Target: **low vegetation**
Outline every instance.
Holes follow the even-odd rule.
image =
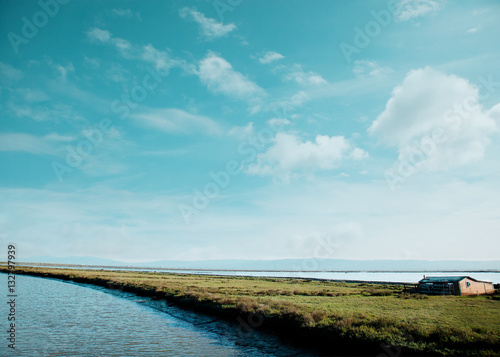
[[[165,299],[178,305],[231,320],[248,321],[252,328],[271,331],[290,341],[315,349],[318,353],[328,355],[371,355],[375,356],[424,355],[467,355],[498,356],[500,349],[500,302],[497,296],[431,296],[405,293],[401,285],[391,285],[347,283],[301,279],[237,277],[122,271],[87,270],[52,268],[19,268],[16,272],[95,284]]]

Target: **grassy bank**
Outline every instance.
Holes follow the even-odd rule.
[[[376,355],[398,356],[397,351],[401,348],[401,355],[469,355],[498,356],[500,349],[500,302],[498,295],[473,297],[410,295],[402,292],[402,286],[344,283],[299,279],[260,278],[155,273],[151,272],[133,272],[44,268],[18,268],[16,272],[96,284],[166,299],[178,305],[238,322],[243,333],[250,334],[252,329],[272,330],[283,338],[314,349],[326,355]],[[4,265],[0,270],[7,270]]]

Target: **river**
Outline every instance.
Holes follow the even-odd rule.
[[[251,330],[250,326],[243,323],[221,321],[207,316],[183,310],[159,300],[155,300],[116,290],[110,290],[102,287],[23,275],[16,275],[15,318],[15,351],[8,347],[8,320],[9,308],[7,294],[3,294],[0,305],[1,335],[0,355],[7,356],[193,356],[309,356],[306,352],[281,344],[278,338]],[[1,291],[7,292],[7,274],[0,274]]]

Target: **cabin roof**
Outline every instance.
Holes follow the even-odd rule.
[[[473,281],[478,282],[485,282],[470,277],[468,276],[450,276],[448,277],[427,277],[419,281],[419,283],[449,283],[458,282],[463,280],[467,278]]]
[[[458,282],[468,277],[466,276],[452,276],[448,277],[427,277],[419,281],[421,283],[447,283]]]

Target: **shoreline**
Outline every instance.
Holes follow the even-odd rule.
[[[282,301],[278,298],[283,295],[260,295],[261,291],[256,291],[243,296],[236,294],[236,300],[229,294],[218,294],[211,288],[195,289],[192,283],[201,280],[209,282],[222,279],[228,281],[219,290],[240,284],[256,285],[279,285],[293,284],[309,288],[312,283],[315,290],[317,285],[325,291],[325,286],[340,287],[345,290],[359,289],[363,295],[367,291],[372,291],[374,299],[381,294],[402,294],[398,286],[392,286],[392,290],[383,291],[378,288],[383,284],[334,282],[312,281],[313,279],[244,277],[166,273],[120,271],[22,267],[16,267],[15,274],[23,274],[101,286],[110,289],[118,289],[138,295],[162,299],[181,308],[209,315],[236,323],[241,321],[252,329],[271,333],[278,336],[284,343],[309,350],[320,355],[377,355],[391,346],[402,351],[400,355],[445,355],[450,348],[459,354],[463,352],[473,353],[478,346],[479,340],[471,340],[470,344],[449,340],[435,341],[439,334],[431,333],[424,337],[420,332],[411,330],[411,326],[390,321],[386,323],[409,331],[423,342],[417,343],[411,338],[390,344],[393,337],[398,337],[400,332],[385,336],[385,326],[375,326],[383,321],[382,317],[374,323],[362,320],[347,326],[348,317],[339,319],[338,323],[329,324],[312,314],[301,310],[304,305],[292,304],[285,300],[290,296],[285,290]],[[486,336],[482,342],[483,353],[477,350],[477,355],[495,355],[493,351],[499,346],[498,338]],[[186,282],[173,288],[166,287],[160,288],[159,282],[167,278]],[[325,295],[325,299],[335,299],[333,290],[330,295]],[[7,272],[7,266],[0,266],[0,272]],[[374,330],[374,334],[362,333],[366,329]],[[261,321],[261,323],[249,326],[247,322]],[[300,290],[295,296],[302,297]],[[354,299],[358,295],[351,293]],[[390,289],[390,285],[383,285]]]
[[[435,270],[437,269],[429,270],[383,270],[379,269],[369,270],[298,270],[255,269],[228,269],[188,268],[154,267],[144,267],[129,265],[115,265],[117,266],[101,265],[71,264],[50,263],[17,262],[17,267],[47,267],[70,268],[84,268],[99,269],[114,270],[116,269],[123,270],[168,271],[182,271],[233,272],[248,272],[301,273],[500,273],[500,269],[484,269],[462,270],[453,270],[447,269]],[[4,264],[7,262],[0,261],[0,265]],[[342,282],[347,280],[338,280]],[[400,282],[403,283],[411,283],[409,282]]]

